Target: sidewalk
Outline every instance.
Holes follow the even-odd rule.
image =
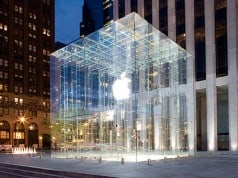
[[[79,159],[61,159],[46,157],[42,157],[36,156],[32,157],[28,155],[20,155],[2,154],[0,157],[0,162],[3,163],[34,167],[41,168],[57,170],[90,174],[97,175],[101,175],[115,177],[135,178],[146,177],[150,178],[163,177],[177,177],[175,178],[184,177],[217,177],[215,178],[221,177],[232,178],[238,177],[238,155],[220,155],[205,157],[205,156],[197,158],[195,157],[180,158],[174,159],[169,159],[164,162],[164,160],[154,161],[151,162],[151,166],[146,163],[148,162],[130,163],[125,160],[125,164],[121,164],[121,162],[114,162],[104,161],[100,162],[95,160],[93,161],[82,161]]]

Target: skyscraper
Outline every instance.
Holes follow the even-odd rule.
[[[86,0],[84,1],[83,12],[82,21],[80,25],[80,37],[83,37],[99,29],[105,25],[106,25],[111,21],[113,17],[112,4],[112,0],[96,0],[98,1],[90,0]]]
[[[38,1],[34,0],[24,0],[20,1],[8,0],[1,0],[0,5],[0,80],[0,144],[11,144],[17,146],[21,144],[27,146],[34,146],[40,148],[50,148],[49,114],[50,110],[49,103],[50,92],[49,71],[49,55],[54,49],[54,0],[42,0]]]
[[[237,0],[127,0],[114,0],[113,5],[113,13],[114,19],[118,19],[131,12],[136,11],[142,16],[170,38],[191,53],[194,59],[195,77],[195,95],[196,102],[194,106],[185,109],[195,110],[196,114],[195,135],[195,150],[206,150],[210,151],[223,150],[238,150],[238,82],[238,18],[237,14],[238,8],[238,4]]]

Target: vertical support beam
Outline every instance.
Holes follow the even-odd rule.
[[[138,0],[138,12],[140,15],[140,16],[144,17],[144,0]]]
[[[113,3],[113,20],[117,20],[119,17],[119,13],[118,0],[114,0]]]
[[[152,22],[153,26],[157,28],[158,30],[159,28],[159,1],[157,0],[152,0]]]
[[[125,0],[125,15],[128,15],[131,11],[131,0]]]
[[[187,116],[188,122],[188,141],[189,151],[194,151],[196,148],[196,133],[195,129],[196,119],[196,103],[195,86],[194,88],[195,76],[195,50],[194,29],[194,0],[185,0],[185,18],[186,46],[186,50],[193,56],[187,60],[188,79],[187,80],[188,84],[191,85],[191,91],[188,92],[188,97],[189,99],[187,103],[187,108],[189,108],[187,112],[188,118]]]
[[[172,40],[176,41],[176,25],[175,8],[175,0],[169,0],[168,3],[168,35]],[[175,113],[172,113],[175,112],[173,106],[174,108],[174,103],[172,97],[170,100],[170,111],[169,115],[170,119],[170,127],[171,125],[170,132],[170,147],[171,145],[173,152],[176,148],[176,120]],[[172,75],[173,77],[172,73],[175,71],[170,72],[170,79],[173,80]],[[171,108],[172,110],[173,112],[171,112]],[[172,67],[171,70],[173,70]]]
[[[214,0],[205,0],[205,27],[206,49],[206,82],[207,114],[207,135],[208,147],[208,151],[213,151],[217,150],[217,107],[216,76],[216,63],[215,42],[215,21],[214,14],[215,16],[214,7]]]
[[[168,34],[169,38],[170,38],[175,41],[176,41],[176,23],[175,8],[175,0],[169,0],[168,3]]]
[[[228,0],[227,3],[227,26],[228,58],[228,82],[229,114],[229,125],[230,131],[229,129],[230,150],[234,151],[238,149],[238,119],[237,121],[238,115],[238,21],[238,1],[234,0]]]

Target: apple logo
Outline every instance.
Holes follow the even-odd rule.
[[[116,99],[116,100],[120,100],[127,99],[129,98],[130,92],[129,84],[131,81],[130,79],[126,77],[126,73],[124,72],[123,72],[118,80],[117,78],[113,84],[112,88],[113,94]]]

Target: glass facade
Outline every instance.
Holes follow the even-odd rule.
[[[150,159],[158,159],[167,156],[187,155],[193,153],[194,145],[190,135],[194,135],[194,129],[191,129],[194,124],[194,113],[189,112],[189,103],[193,102],[193,95],[194,87],[192,62],[188,53],[138,15],[133,13],[123,18],[113,22],[101,29],[81,39],[75,41],[51,55],[51,112],[53,147],[52,156],[59,157],[77,157],[93,159],[100,157],[105,160],[120,160],[124,158],[128,161],[140,161]]]

